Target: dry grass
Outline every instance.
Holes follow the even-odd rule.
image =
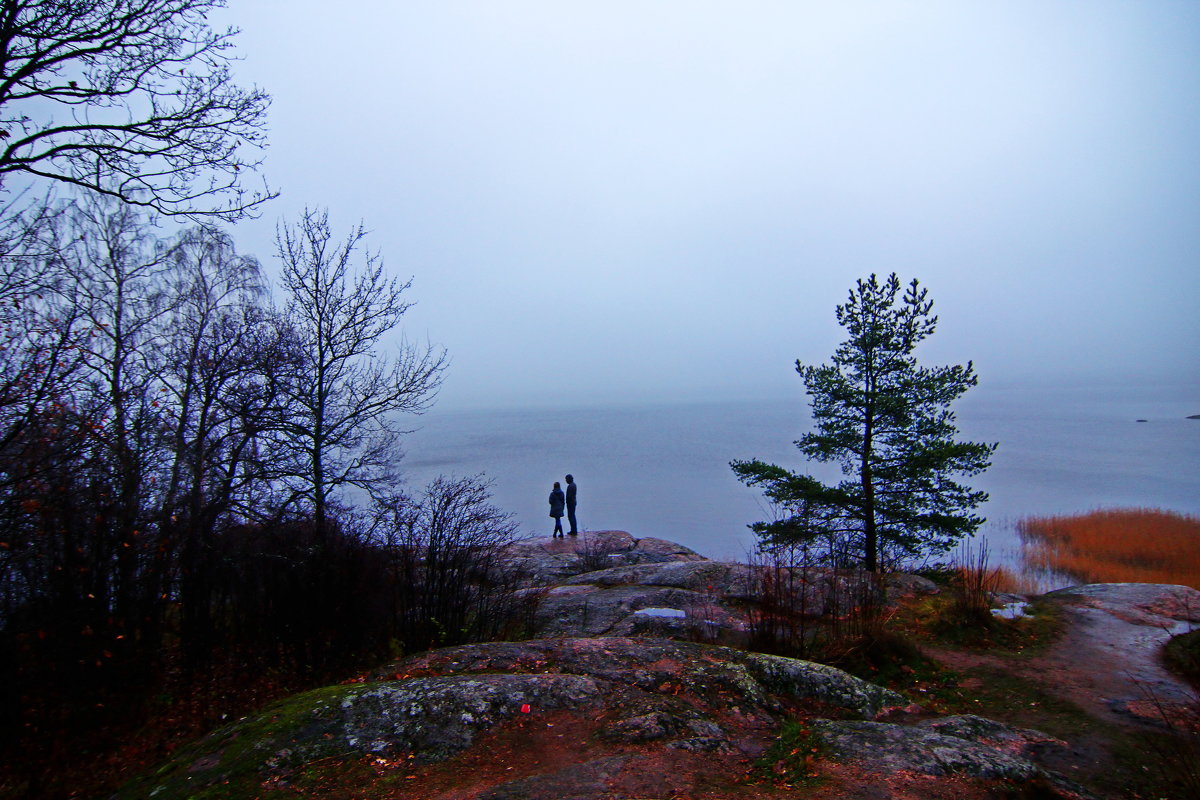
[[[1002,566],[991,568],[990,580],[992,587],[992,591],[1017,594],[1038,594],[1043,591],[1042,584],[1035,576],[1022,572],[1015,572],[1010,568]]]
[[[1050,570],[1068,575],[1082,583],[1133,582],[1186,585],[1200,590],[1200,518],[1152,509],[1098,511],[1076,516],[1026,518],[1017,524],[1022,543],[1023,559],[1033,570]]]
[[[1038,577],[1023,571],[1016,571],[1006,566],[994,566],[990,563],[991,555],[986,538],[975,543],[966,540],[959,546],[950,563],[953,585],[979,597],[990,597],[993,593],[1040,594],[1042,590]]]

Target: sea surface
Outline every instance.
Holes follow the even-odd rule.
[[[492,481],[493,503],[512,514],[524,534],[546,536],[553,530],[546,500],[553,484],[572,472],[579,486],[578,520],[582,530],[625,530],[638,537],[654,536],[682,543],[712,558],[743,558],[754,550],[755,538],[746,525],[770,516],[759,492],[738,482],[729,467],[730,460],[757,458],[826,479],[837,478],[836,466],[807,464],[792,442],[810,428],[806,398],[799,393],[796,399],[584,408],[431,412],[415,420],[418,428],[406,438],[403,467],[411,489],[440,474],[462,476],[481,474]],[[990,492],[990,500],[978,511],[989,520],[977,536],[986,539],[992,563],[1016,563],[1019,550],[1014,522],[1030,515],[1059,515],[1108,508],[1148,507],[1200,516],[1200,421],[1185,418],[1200,413],[1200,391],[1148,386],[1130,385],[978,388],[955,406],[963,439],[1000,443],[990,470],[966,482]]]

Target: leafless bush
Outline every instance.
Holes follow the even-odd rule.
[[[954,596],[954,611],[957,622],[984,627],[990,626],[994,619],[990,609],[993,595],[998,591],[1001,581],[1001,569],[989,567],[989,550],[985,540],[975,549],[968,541],[962,544],[955,559],[955,572],[952,588]]]
[[[531,618],[531,605],[538,597],[522,590],[523,576],[506,556],[506,549],[516,538],[517,526],[510,516],[490,503],[490,484],[478,477],[460,478],[439,477],[429,484],[418,498],[394,497],[381,507],[376,535],[386,551],[393,596],[391,627],[397,640],[407,649],[511,637],[523,633],[523,623]]]
[[[763,549],[750,558],[750,594],[754,601],[749,616],[748,647],[754,650],[817,660],[836,660],[855,647],[857,642],[877,631],[884,621],[885,608],[882,580],[878,574],[855,570],[837,569],[827,562],[841,550],[835,547],[814,551],[806,542]]]
[[[725,614],[710,585],[707,592],[702,594],[698,601],[685,607],[687,638],[693,641],[709,644],[719,644],[725,637],[725,632],[720,621]]]
[[[803,657],[809,655],[814,645],[815,617],[821,609],[812,607],[812,594],[809,577],[804,566],[809,562],[808,548],[804,545],[787,545],[759,551],[749,558],[751,582],[750,593],[755,603],[749,615],[748,648],[759,651]]]
[[[613,566],[613,560],[611,556],[617,551],[606,543],[603,538],[592,535],[584,534],[575,551],[580,559],[579,564],[584,573],[606,569]]]

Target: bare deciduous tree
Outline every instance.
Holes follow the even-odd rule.
[[[412,281],[401,282],[385,275],[380,254],[364,249],[365,230],[359,224],[344,240],[334,241],[326,212],[306,211],[296,226],[281,226],[277,234],[278,255],[281,260],[288,318],[298,337],[303,364],[289,420],[282,433],[297,447],[291,477],[295,497],[310,504],[318,530],[325,530],[330,505],[340,490],[353,486],[373,495],[394,483],[400,429],[397,415],[425,411],[438,391],[447,359],[444,350],[398,341],[392,359],[380,353],[385,336],[392,333],[411,304],[404,297]]]
[[[90,418],[91,442],[99,460],[107,463],[116,492],[100,513],[115,539],[117,572],[114,596],[119,617],[127,615],[135,601],[134,586],[148,510],[152,505],[153,475],[161,465],[159,442],[164,414],[155,377],[165,348],[164,322],[174,300],[168,291],[169,245],[153,235],[141,210],[104,197],[90,194],[71,207],[59,256],[64,274],[60,303],[64,308],[77,308],[87,336],[81,337],[82,387],[76,403],[79,413]]]
[[[264,145],[268,95],[256,88],[244,89],[234,84],[229,67],[235,30],[213,31],[206,20],[212,10],[224,6],[223,0],[1,0],[0,5],[0,180],[18,173],[77,186],[169,215],[209,215],[234,220],[275,196],[265,185],[255,192],[244,185],[262,161],[255,151]]]
[[[31,205],[22,212],[14,211],[11,203],[0,209],[0,451],[7,459],[19,459],[22,463],[21,473],[28,475],[37,468],[29,452],[13,452],[17,442],[32,444],[25,432],[65,396],[79,364],[79,308],[72,306],[54,308],[53,298],[57,287],[55,231],[62,215],[45,204]],[[0,488],[7,482],[9,471],[0,468]]]
[[[231,238],[221,231],[203,226],[182,232],[171,250],[171,310],[167,318],[166,356],[158,376],[165,407],[162,444],[169,462],[158,515],[160,543],[155,574],[164,582],[170,574],[169,557],[178,556],[178,582],[176,593],[182,607],[181,634],[191,653],[199,652],[211,645],[214,539],[220,525],[271,513],[268,508],[253,508],[262,501],[266,483],[264,461],[272,459],[264,433],[276,427],[286,400],[285,385],[295,375],[290,330],[266,304],[266,289],[257,260],[237,253]],[[159,593],[170,592],[170,586],[164,583]]]
[[[278,408],[278,400],[263,388],[278,377],[263,364],[281,350],[264,329],[273,329],[271,314],[264,307],[266,288],[256,259],[238,254],[229,235],[204,226],[183,232],[175,244],[171,259],[174,302],[168,325],[167,355],[160,374],[163,392],[169,400],[167,425],[172,462],[163,502],[164,513],[173,516],[186,514],[192,521],[205,508],[227,508],[233,501],[234,488],[256,433],[268,424],[251,420]]]

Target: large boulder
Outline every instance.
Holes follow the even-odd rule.
[[[620,638],[574,638],[511,643],[494,643],[445,648],[377,670],[375,677],[492,673],[499,670],[584,675],[651,692],[660,691],[663,686],[712,701],[723,697],[728,704],[769,711],[779,710],[783,701],[817,703],[839,715],[871,719],[886,707],[901,706],[907,702],[898,694],[822,664],[728,648],[666,639]]]
[[[921,720],[901,696],[825,665],[667,639],[575,638],[448,647],[391,664],[358,682],[298,695],[215,733],[180,753],[155,773],[124,788],[119,797],[160,800],[281,795],[482,798],[493,800],[597,800],[678,796],[773,796],[756,792],[745,765],[771,750],[782,722],[802,719],[823,745],[826,774],[839,781],[843,765],[882,776],[898,771],[971,780],[1011,782],[1043,781],[1053,796],[1070,797],[1072,786],[1036,765],[1036,746],[1049,737],[975,717],[942,718],[902,725],[880,719]]]
[[[978,777],[1022,781],[1032,779],[1040,771],[1033,763],[986,745],[925,728],[879,722],[815,720],[811,727],[836,759],[844,760],[878,773],[889,774],[901,771],[911,771],[934,776],[962,774]]]
[[[865,597],[880,602],[938,591],[931,582],[912,576],[889,576],[882,581],[864,572],[748,565],[708,560],[671,542],[614,531],[513,545],[507,556],[528,577],[526,592],[539,598],[536,622],[549,637],[532,641],[476,644],[440,649],[387,665],[353,682],[296,695],[184,749],[158,771],[124,788],[119,797],[164,800],[268,795],[474,798],[478,800],[599,800],[677,796],[742,796],[765,799],[746,767],[777,751],[784,724],[799,721],[821,748],[783,754],[816,767],[833,784],[828,797],[989,797],[1000,784],[1022,786],[1043,797],[1085,797],[1077,787],[1044,768],[1064,745],[1042,734],[974,716],[934,718],[893,691],[812,662],[699,643],[720,640],[719,632],[746,631],[748,610],[768,591],[787,592],[805,616],[841,614]],[[1200,609],[1200,593],[1113,585],[1062,592],[1059,599],[1077,611],[1112,617],[1131,627],[1190,625]],[[897,775],[918,776],[917,794],[890,794]]]
[[[1046,597],[1081,601],[1132,624],[1160,628],[1166,626],[1181,632],[1200,622],[1200,591],[1187,586],[1139,583],[1103,583],[1068,587],[1047,593]]]
[[[603,586],[580,584],[552,588],[540,599],[535,616],[535,625],[540,636],[624,636],[638,634],[657,634],[678,636],[684,638],[707,639],[708,629],[739,630],[744,627],[744,620],[728,611],[709,595],[679,588],[650,585],[627,585]]]

